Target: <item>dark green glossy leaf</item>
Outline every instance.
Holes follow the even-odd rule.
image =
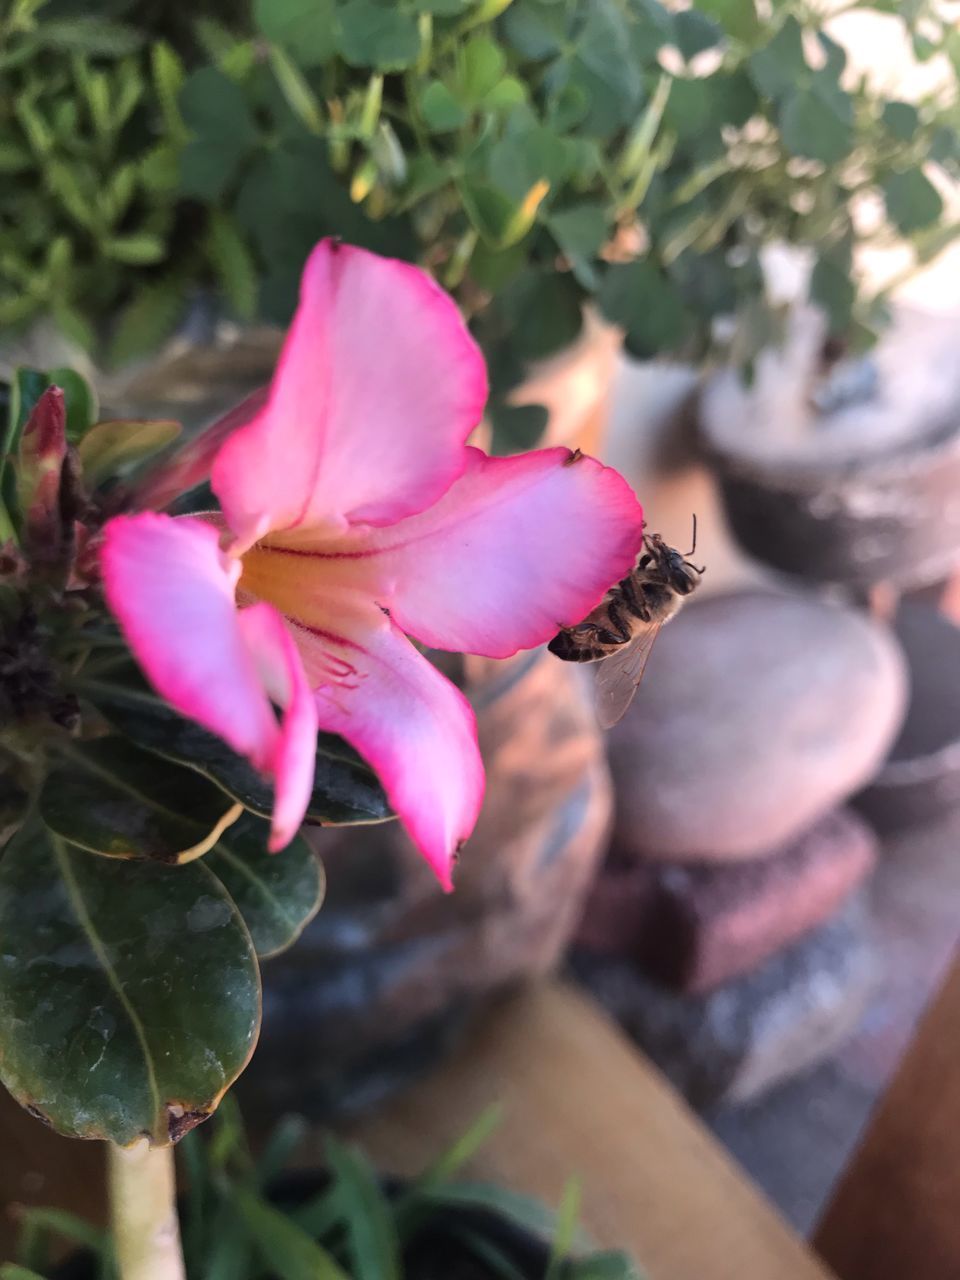
[[[883,181],[882,185],[888,216],[903,234],[908,235],[933,223],[942,214],[943,202],[936,189],[919,168],[899,173],[892,173]]]
[[[260,1018],[259,975],[251,939],[228,893],[201,861],[177,868],[92,857],[50,832],[35,818],[11,841],[0,864],[0,1077],[19,1102],[66,1135],[130,1144],[146,1134],[156,1144],[167,1145],[210,1114],[244,1066],[255,1044]]]
[[[132,664],[125,664],[98,681],[79,681],[77,690],[89,699],[114,726],[141,747],[199,771],[254,813],[267,817],[273,809],[273,792],[271,786],[244,758],[237,755],[221,740],[179,714],[152,691]],[[376,775],[348,745],[333,735],[319,734],[314,789],[306,820],[328,825],[382,821],[392,815]]]
[[[266,850],[270,824],[250,814],[244,814],[225,831],[205,859],[205,863],[225,886],[246,922],[258,955],[262,958],[279,953],[290,946],[317,912],[322,901],[324,882],[321,864],[306,842],[299,835],[279,854],[271,854]]]
[[[146,858],[168,863],[188,862],[208,851],[228,825],[238,817],[242,807],[233,798],[195,771],[140,749],[119,735],[64,744],[44,783],[39,802],[41,816],[54,833],[88,851],[116,858]]]
[[[420,47],[420,40],[415,16],[392,5],[379,5],[370,0],[347,0],[338,10],[337,44],[344,59],[353,66],[372,67],[382,70],[400,70],[410,65],[417,57]]]

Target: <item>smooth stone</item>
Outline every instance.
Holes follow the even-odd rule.
[[[630,955],[648,975],[676,991],[702,993],[747,973],[827,920],[876,867],[876,840],[870,828],[848,810],[828,814],[805,833],[762,858],[738,864],[668,864],[640,863],[625,867],[610,864],[601,871],[588,899],[576,944],[589,950]]]
[[[643,857],[675,861],[726,861],[762,856],[815,822],[870,779],[885,758],[904,715],[907,685],[905,664],[894,636],[862,613],[803,594],[751,589],[689,603],[657,637],[639,693],[622,721],[609,734],[608,752],[617,795],[612,848],[623,861]]]
[[[569,961],[575,977],[584,984],[694,1107],[751,1101],[776,1084],[809,1069],[835,1052],[858,1026],[874,990],[878,964],[863,893],[854,894],[830,921],[750,974],[703,996],[676,995],[649,979],[629,960],[575,950]]]

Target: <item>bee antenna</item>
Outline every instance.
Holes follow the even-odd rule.
[[[696,513],[693,513],[692,520],[692,544],[690,550],[684,554],[684,559],[686,559],[693,555],[696,549],[697,539],[697,518]]]

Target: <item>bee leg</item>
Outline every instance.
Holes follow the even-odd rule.
[[[631,639],[631,630],[624,620],[616,603],[611,602],[607,608],[607,617],[610,624],[610,630],[602,629],[604,633],[603,642],[608,643],[624,644]]]
[[[649,622],[650,618],[649,608],[643,597],[636,589],[632,576],[628,576],[619,585],[624,602],[631,613],[642,621]]]

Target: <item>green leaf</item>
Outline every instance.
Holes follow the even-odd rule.
[[[912,140],[919,126],[919,114],[915,106],[905,102],[892,101],[884,104],[882,112],[882,120],[889,132],[898,140],[908,142]]]
[[[264,36],[286,47],[300,65],[306,67],[318,66],[328,61],[334,52],[334,0],[254,0],[253,14],[255,22]]]
[[[225,831],[205,859],[205,863],[225,886],[245,921],[259,957],[264,958],[279,953],[291,946],[318,910],[323,897],[324,881],[321,864],[305,841],[299,835],[279,854],[267,853],[269,823],[250,814],[244,814]]]
[[[50,369],[48,376],[51,384],[59,386],[64,393],[67,435],[72,442],[78,442],[97,418],[98,406],[96,394],[91,384],[75,370],[63,367]]]
[[[713,105],[710,79],[675,77],[671,82],[670,94],[663,111],[664,124],[681,138],[692,138],[698,136],[707,126],[711,118]]]
[[[696,11],[718,23],[727,33],[735,38],[748,43],[752,42],[762,29],[756,9],[755,0],[697,0]]]
[[[183,284],[175,278],[169,278],[159,283],[143,287],[117,317],[109,350],[109,363],[114,366],[122,365],[133,359],[156,353],[166,340],[172,336],[184,312],[185,300]]]
[[[517,243],[529,232],[535,221],[539,208],[549,189],[546,180],[535,182],[519,201],[513,200],[490,182],[465,178],[459,184],[460,197],[471,223],[492,248],[500,250],[508,248]]]
[[[536,447],[542,440],[549,418],[549,413],[545,406],[537,404],[514,405],[495,399],[491,399],[485,412],[491,423],[493,434],[493,453],[500,456],[529,450]]]
[[[144,35],[132,27],[86,15],[75,15],[68,19],[40,22],[32,33],[34,41],[43,46],[71,53],[118,58],[138,51],[144,43]]]
[[[755,85],[764,96],[777,100],[784,93],[795,88],[798,81],[804,77],[808,70],[803,49],[803,34],[801,26],[793,14],[788,14],[782,26],[766,47],[755,52],[749,60],[749,73]]]
[[[807,157],[831,166],[849,155],[852,144],[852,129],[821,96],[812,90],[802,90],[789,96],[781,106],[780,125],[783,142],[794,155]]]
[[[461,55],[461,84],[464,97],[472,104],[479,104],[496,86],[503,76],[506,68],[505,54],[499,45],[487,35],[477,35],[468,40],[463,47]]]
[[[607,206],[599,201],[584,201],[565,209],[551,212],[546,219],[547,226],[563,251],[573,258],[589,259],[597,255],[609,235]]]
[[[337,45],[344,59],[352,66],[376,68],[385,71],[403,70],[416,60],[420,50],[420,39],[415,15],[395,7],[378,5],[371,0],[347,0],[338,10]]]
[[[257,1246],[265,1266],[285,1280],[351,1280],[329,1253],[285,1214],[271,1206],[243,1187],[237,1187],[233,1190],[245,1225]]]
[[[220,210],[210,209],[207,242],[208,255],[216,271],[220,285],[235,312],[241,319],[249,321],[255,314],[258,291],[258,272],[249,248],[234,219]]]
[[[916,168],[903,172],[889,174],[881,184],[888,215],[901,232],[906,235],[928,226],[939,218],[943,210],[943,202],[937,191],[920,169]]]
[[[555,353],[575,341],[579,335],[582,325],[581,291],[570,274],[553,272],[529,274],[512,290],[513,313],[515,328],[513,340],[520,357],[529,360],[540,359]]]
[[[446,132],[459,128],[468,118],[466,111],[446,86],[440,80],[432,80],[424,87],[419,100],[419,109],[428,128],[433,132]]]
[[[160,237],[147,234],[133,234],[108,238],[103,243],[103,250],[106,256],[126,265],[148,265],[161,261],[166,253],[166,246]]]
[[[106,479],[125,474],[174,442],[182,432],[181,424],[171,420],[107,420],[99,423],[86,432],[78,447],[86,483],[92,490]]]
[[[677,46],[685,60],[690,60],[700,53],[715,47],[724,40],[724,32],[718,24],[705,14],[694,9],[680,11],[674,15],[674,28]]]
[[[295,116],[311,133],[318,134],[322,131],[324,123],[322,107],[304,75],[293,60],[279,46],[273,46],[269,52],[270,64],[287,105]]]
[[[856,294],[856,289],[849,272],[827,257],[820,257],[817,262],[811,276],[809,297],[826,311],[830,322],[830,331],[834,334],[845,334],[851,321]]]
[[[61,745],[61,756],[50,769],[40,794],[39,810],[51,831],[85,850],[117,858],[146,858],[168,863],[183,863],[205,854],[241,812],[241,805],[196,772],[136,747],[124,738],[110,737]]]
[[[260,1018],[259,975],[250,937],[222,884],[200,863],[175,868],[90,857],[33,820],[11,840],[0,863],[0,1077],[17,1100],[67,1136],[97,1138],[128,1146],[146,1134],[153,1143],[167,1145],[210,1114],[244,1066],[255,1044]]]
[[[325,1144],[327,1162],[336,1180],[338,1201],[342,1208],[352,1266],[350,1271],[355,1280],[401,1280],[400,1249],[390,1206],[372,1170],[360,1153],[341,1144],[332,1137],[328,1137]]]
[[[560,1276],[565,1273],[565,1264],[573,1246],[576,1233],[581,1201],[581,1186],[578,1178],[572,1178],[565,1185],[557,1215],[557,1221],[551,1244],[550,1253],[545,1280],[560,1280]]]
[[[8,417],[2,453],[8,453],[16,450],[24,427],[39,399],[51,384],[50,375],[38,370],[22,367],[18,367],[14,372],[10,385],[8,412]]]
[[[640,357],[651,356],[676,348],[688,333],[690,321],[679,292],[671,281],[649,260],[610,266],[599,292],[600,307],[607,318],[625,329],[631,350]]]
[[[450,1182],[481,1148],[503,1121],[503,1109],[500,1103],[494,1103],[487,1107],[463,1134],[422,1173],[418,1176],[402,1198],[398,1206],[412,1203],[419,1196],[432,1193]]]
[[[581,1259],[568,1260],[564,1273],[565,1280],[645,1280],[632,1261],[625,1253],[609,1251],[592,1255]]]
[[[470,1182],[458,1182],[448,1184],[425,1195],[423,1201],[437,1208],[464,1208],[485,1210],[503,1216],[516,1223],[542,1240],[551,1240],[556,1228],[556,1216],[535,1199],[512,1191],[505,1187],[491,1184]]]
[[[273,787],[242,757],[233,752],[221,740],[180,715],[148,687],[135,667],[128,664],[97,680],[78,679],[77,687],[122,734],[147,750],[199,771],[247,808],[261,816],[269,816],[273,806]],[[306,820],[326,824],[382,821],[393,816],[374,773],[346,743],[331,735],[319,734],[314,788]]]
[[[236,174],[242,161],[257,141],[257,126],[240,87],[216,68],[206,67],[191,73],[180,92],[179,105],[186,124],[198,136],[183,149],[180,158],[180,181],[183,193],[212,201],[219,197]]]

